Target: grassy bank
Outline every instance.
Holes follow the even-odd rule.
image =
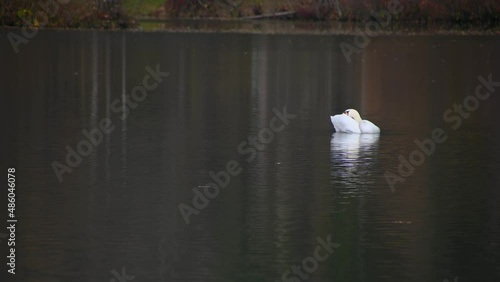
[[[136,26],[136,21],[135,17],[130,15],[128,11],[124,9],[121,0],[109,0],[105,1],[101,0],[20,0],[16,1],[6,0],[0,0],[0,25],[9,26],[51,27],[84,28],[126,28]]]

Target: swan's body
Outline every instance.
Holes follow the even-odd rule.
[[[342,114],[331,116],[331,121],[334,127],[336,132],[347,133],[364,133],[373,134],[380,133],[380,128],[371,122],[367,120],[362,120],[359,114],[356,110],[352,109],[348,109]]]

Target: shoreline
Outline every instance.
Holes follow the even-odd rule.
[[[353,36],[365,34],[364,26],[367,23],[357,22],[323,22],[291,20],[262,20],[240,19],[217,19],[213,18],[193,19],[186,18],[180,19],[158,19],[149,17],[137,19],[138,27],[120,28],[93,28],[43,27],[38,27],[37,30],[78,31],[120,32],[169,33],[219,33],[236,34],[291,35],[324,35]],[[416,26],[410,23],[398,23],[377,31],[371,31],[369,37],[400,36],[493,36],[500,36],[500,27],[496,27],[491,29],[483,29],[477,26],[472,26],[468,28],[456,28],[450,27],[451,23],[434,24],[426,26]],[[0,26],[0,30],[8,31],[23,30],[24,26]]]

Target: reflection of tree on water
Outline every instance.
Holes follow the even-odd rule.
[[[369,176],[374,166],[374,161],[377,156],[379,135],[377,134],[361,134],[333,133],[331,141],[331,172],[332,176],[340,177],[339,181],[345,183],[365,183],[365,176]]]

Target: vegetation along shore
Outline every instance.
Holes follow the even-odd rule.
[[[211,19],[256,20],[277,19],[285,21],[304,21],[334,23],[364,23],[376,18],[380,12],[399,6],[401,11],[391,16],[390,26],[408,25],[423,27],[439,24],[458,29],[498,30],[500,19],[500,0],[367,0],[362,1],[346,0],[301,0],[297,1],[287,0],[170,0],[28,0],[18,1],[0,0],[0,26],[27,26],[35,27],[120,29],[127,28],[136,28],[142,19]]]

